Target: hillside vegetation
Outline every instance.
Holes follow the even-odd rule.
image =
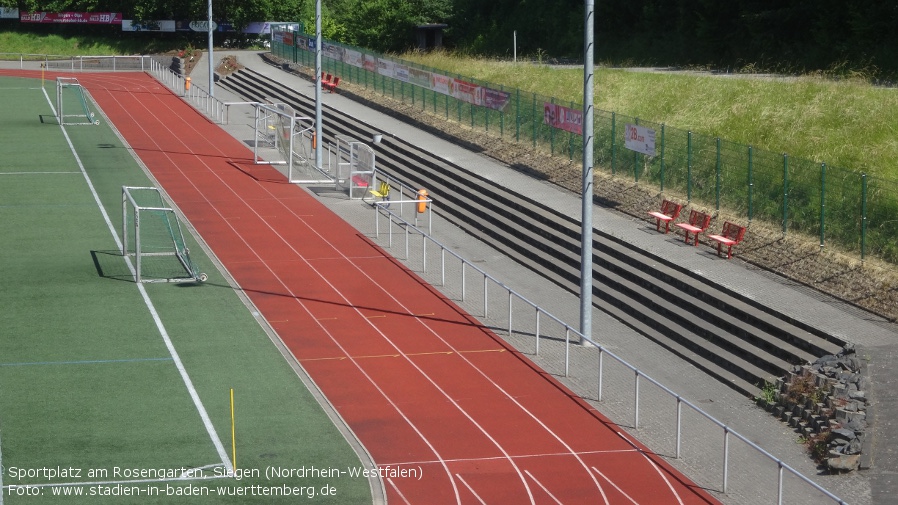
[[[786,78],[764,75],[724,75],[707,73],[662,71],[648,72],[598,66],[596,70],[595,108],[666,124],[675,128],[706,134],[772,151],[884,177],[898,179],[898,170],[893,161],[898,155],[898,89],[875,86],[863,78],[837,79],[820,74]],[[583,69],[575,67],[558,67],[537,63],[520,63],[452,55],[444,52],[426,54],[406,53],[401,58],[428,66],[490,82],[567,101],[582,103],[583,89]]]

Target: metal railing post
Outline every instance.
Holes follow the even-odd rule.
[[[639,395],[640,375],[638,370],[635,370],[634,398],[634,429],[639,429]]]
[[[511,337],[513,332],[512,326],[513,320],[513,294],[511,290],[508,290],[508,336]]]
[[[535,354],[539,356],[540,336],[540,309],[534,305],[535,307]]]
[[[569,366],[570,344],[570,333],[571,327],[566,325],[565,328],[565,362],[564,375],[565,377],[569,376]]]
[[[723,483],[722,492],[726,495],[728,488],[728,472],[729,450],[729,427],[724,426],[724,444],[723,477]]]
[[[675,456],[676,459],[680,459],[681,455],[681,438],[682,416],[682,401],[680,396],[676,396],[676,432],[675,441],[676,445]]]

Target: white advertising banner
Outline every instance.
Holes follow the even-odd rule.
[[[625,148],[651,156],[655,156],[655,130],[631,124],[626,124],[625,135]]]

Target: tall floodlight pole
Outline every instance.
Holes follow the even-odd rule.
[[[584,78],[583,125],[583,157],[581,240],[580,320],[580,331],[582,335],[592,338],[593,247],[592,229],[593,191],[593,148],[594,54],[594,0],[585,0]]]
[[[208,0],[208,55],[209,85],[209,93],[210,97],[214,97],[214,71],[213,40],[213,30],[212,7],[212,0]]]
[[[315,71],[315,137],[316,141],[315,146],[315,167],[322,170],[322,139],[321,88],[322,41],[321,28],[322,21],[321,10],[321,0],[316,0],[316,14],[315,27],[316,41],[315,48],[316,52]]]

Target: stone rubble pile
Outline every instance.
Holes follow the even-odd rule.
[[[871,409],[866,393],[869,387],[866,371],[866,362],[857,356],[853,345],[848,344],[838,354],[823,356],[810,365],[797,366],[785,377],[776,381],[774,399],[772,403],[761,400],[762,406],[797,430],[805,439],[811,441],[812,451],[831,471],[849,471],[858,469],[861,465],[861,456],[867,437],[868,419]]]

